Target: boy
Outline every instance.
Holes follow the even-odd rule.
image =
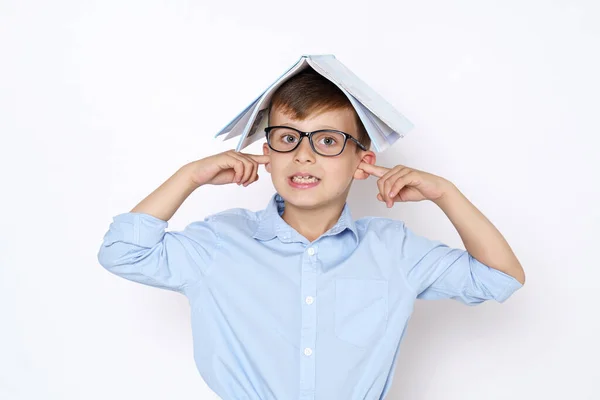
[[[284,83],[274,94],[269,107],[269,122],[262,156],[228,151],[185,165],[128,213],[115,216],[99,252],[99,262],[109,271],[130,280],[183,293],[190,301],[196,365],[207,385],[223,399],[381,399],[390,389],[400,344],[416,299],[453,298],[471,306],[492,299],[502,303],[525,283],[523,268],[500,233],[447,179],[399,165],[391,169],[376,166],[367,132],[344,94],[332,83],[314,72],[302,72]],[[353,221],[346,201],[353,179],[365,179],[371,175],[378,176],[378,199],[391,207],[393,202],[431,200],[441,207],[457,229],[468,251],[453,248],[413,233],[402,221],[370,216]],[[184,201],[199,185],[236,183],[246,186],[257,180],[260,163],[269,172],[276,191],[266,208],[257,212],[241,208],[226,210],[189,224],[182,232],[166,231],[168,221]]]

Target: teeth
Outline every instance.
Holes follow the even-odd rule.
[[[318,179],[315,177],[306,178],[302,177],[294,176],[292,179],[293,181],[301,183],[313,183],[317,181]]]

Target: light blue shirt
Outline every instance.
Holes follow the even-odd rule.
[[[241,208],[229,209],[188,225],[183,231],[166,231],[167,222],[144,213],[124,213],[114,217],[98,254],[99,263],[109,271],[128,280],[179,292],[188,298],[191,310],[195,362],[202,377],[210,388],[223,399],[332,400],[383,399],[390,389],[401,342],[416,299],[456,299],[468,305],[476,305],[492,299],[502,303],[522,286],[516,279],[477,261],[467,252],[415,234],[401,220],[370,216],[353,221],[347,202],[337,224],[311,243],[281,218],[284,202],[276,192],[266,208],[255,212]]]

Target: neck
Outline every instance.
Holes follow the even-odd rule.
[[[282,219],[304,237],[311,242],[315,240],[334,226],[338,221],[344,208],[345,202],[341,204],[337,203],[327,204],[315,209],[306,209],[298,208],[291,204],[285,201],[285,207],[282,215]]]

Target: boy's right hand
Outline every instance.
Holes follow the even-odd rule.
[[[190,176],[193,182],[199,186],[207,184],[218,185],[233,183],[241,184],[246,186],[258,180],[258,164],[266,164],[270,162],[270,156],[266,155],[256,155],[228,150],[190,163],[186,166],[189,170]]]

